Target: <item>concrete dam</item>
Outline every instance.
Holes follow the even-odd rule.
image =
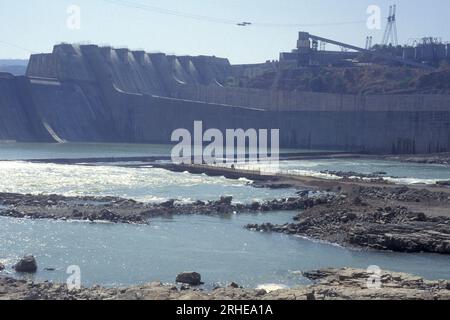
[[[0,140],[24,142],[116,142],[139,143],[169,143],[173,130],[180,128],[193,129],[194,120],[203,120],[204,129],[217,128],[221,130],[239,128],[280,129],[280,142],[282,147],[343,150],[372,153],[429,153],[450,151],[450,95],[349,95],[252,89],[226,86],[228,79],[239,76],[245,69],[251,70],[252,66],[232,66],[227,59],[204,56],[177,56],[90,45],[61,44],[54,47],[53,53],[32,55],[25,76],[16,77],[6,73],[0,73]]]

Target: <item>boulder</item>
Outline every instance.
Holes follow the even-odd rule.
[[[195,286],[201,285],[202,284],[201,280],[201,276],[199,273],[195,272],[183,272],[185,273],[180,273],[176,278],[176,282],[179,283],[187,284]]]
[[[260,203],[256,202],[253,202],[250,206],[251,210],[259,210],[260,208]]]
[[[193,204],[196,206],[205,206],[205,202],[201,201],[202,200],[198,200]]]
[[[75,209],[72,211],[72,216],[75,218],[81,218],[83,215],[81,212]]]
[[[113,222],[117,222],[119,219],[120,218],[119,215],[109,210],[105,209],[102,209],[100,213],[100,220],[104,220]]]
[[[267,291],[264,289],[256,289],[255,292],[255,297],[259,297],[263,296],[267,294]]]
[[[17,272],[30,273],[35,273],[37,270],[37,263],[35,257],[31,255],[28,255],[24,257],[14,266],[14,268]]]
[[[222,196],[218,202],[217,203],[217,204],[221,204],[230,205],[232,204],[233,197],[231,196]]]
[[[171,199],[167,201],[160,204],[162,207],[169,208],[174,208],[175,200],[176,199]]]
[[[0,261],[0,271],[1,271],[5,269],[5,267]]]

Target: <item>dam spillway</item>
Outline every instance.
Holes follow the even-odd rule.
[[[178,56],[91,45],[60,44],[54,47],[53,53],[31,55],[26,76],[18,77],[0,72],[0,140],[27,142],[116,142],[139,143],[169,143],[173,129],[181,128],[192,129],[194,121],[201,120],[205,129],[251,128],[280,129],[280,142],[282,147],[321,149],[334,149],[372,153],[429,153],[450,151],[450,95],[440,94],[364,95],[352,95],[255,89],[226,86],[227,81],[236,75],[238,68],[230,64],[227,59],[205,56]]]

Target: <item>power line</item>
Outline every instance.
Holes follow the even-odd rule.
[[[37,53],[32,50],[26,48],[12,43],[0,40],[0,44],[6,45],[7,46],[14,47],[14,48],[22,50],[32,54]]]
[[[108,3],[116,5],[162,14],[191,19],[199,21],[232,25],[236,25],[245,27],[250,26],[264,27],[281,28],[296,28],[307,27],[330,26],[338,26],[360,24],[364,24],[368,21],[364,20],[337,22],[313,23],[307,24],[291,23],[287,24],[263,22],[243,22],[236,20],[215,17],[200,15],[173,10],[154,6],[126,0],[102,0]]]
[[[197,20],[217,23],[230,24],[234,24],[238,23],[234,20],[217,18],[212,17],[194,14],[177,11],[149,5],[136,2],[121,0],[102,0],[104,1],[113,4],[142,10],[149,11],[161,14],[169,15]]]

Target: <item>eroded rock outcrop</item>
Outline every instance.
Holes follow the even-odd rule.
[[[328,202],[309,207],[295,217],[296,222],[282,225],[264,224],[250,224],[245,227],[249,229],[266,232],[276,232],[313,238],[343,245],[401,252],[428,252],[444,254],[450,254],[450,216],[446,215],[430,215],[413,209],[420,208],[424,210],[429,210],[431,204],[438,205],[442,209],[448,206],[448,193],[442,192],[435,192],[423,189],[411,189],[407,187],[355,187],[352,195],[341,194]],[[424,206],[418,207],[416,206],[424,201]]]
[[[209,215],[286,210],[290,211],[304,209],[322,203],[328,203],[335,195],[318,193],[310,197],[307,193],[286,199],[277,199],[249,204],[233,203],[233,198],[229,196],[223,196],[217,201],[198,201],[191,203],[183,203],[172,200],[161,203],[143,203],[132,200],[112,197],[68,197],[56,195],[28,195],[8,193],[0,193],[0,204],[7,207],[0,210],[0,216],[19,218],[48,219],[68,219],[94,221],[102,220],[117,223],[147,223],[150,218],[171,215],[190,215],[194,214]]]
[[[437,281],[429,281],[413,275],[383,271],[377,276],[377,286],[368,285],[374,275],[364,270],[347,268],[342,269],[326,269],[304,273],[304,276],[311,278],[315,283],[311,285],[288,289],[284,289],[268,292],[262,290],[246,289],[235,286],[229,286],[209,291],[204,291],[200,289],[179,288],[171,285],[164,285],[159,282],[155,282],[144,285],[125,288],[103,288],[98,286],[69,291],[66,285],[46,282],[42,283],[34,283],[27,281],[0,277],[0,299],[57,300],[203,300],[356,300],[360,299],[397,300],[450,300],[450,282],[445,280]]]

